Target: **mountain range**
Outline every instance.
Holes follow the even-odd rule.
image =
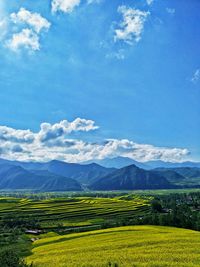
[[[135,165],[132,165],[116,170],[112,173],[108,175],[107,175],[93,183],[90,187],[90,189],[95,190],[122,190],[153,189],[166,189],[173,188],[177,187],[175,186],[169,182],[166,178],[158,173],[159,172],[148,171],[140,168]]]
[[[133,164],[140,168],[146,169],[150,169],[149,168],[148,164],[142,163],[127,157],[115,157],[113,158],[107,158],[100,160],[92,160],[84,162],[83,163],[83,164],[87,164],[94,163],[98,164],[107,168],[115,168],[119,169]]]
[[[85,165],[70,163],[54,160],[46,163],[30,162],[9,161],[9,160],[0,159],[0,190],[29,189],[39,190],[46,191],[78,191],[82,190],[85,185],[93,182],[101,177],[106,175],[116,170],[112,168],[106,168],[96,164],[96,163]]]
[[[53,174],[46,171],[30,171],[26,170],[19,166],[11,165],[0,165],[0,190],[27,190],[50,191],[81,191],[82,189],[81,185],[77,181],[73,179],[58,175]]]
[[[167,162],[159,160],[154,161],[140,162],[127,157],[123,157],[119,156],[117,157],[111,158],[107,158],[100,160],[94,160],[83,162],[82,164],[96,163],[107,168],[122,168],[133,164],[140,168],[142,168],[148,170],[156,168],[169,168],[188,167],[195,167],[200,168],[200,162],[193,162],[189,161],[181,162],[173,163],[175,162]]]
[[[95,163],[89,162],[82,164],[72,163],[68,163],[56,160],[43,163],[39,162],[23,162],[0,159],[0,190],[27,190],[50,191],[79,191],[87,189],[94,190],[125,190],[148,189],[160,189],[194,187],[200,187],[200,168],[198,167],[198,163],[186,162],[188,163],[169,163],[158,161],[153,163],[151,166],[159,166],[155,168],[150,167],[149,161],[144,164],[128,158],[117,157],[119,158],[116,158],[104,160],[104,163],[107,167]],[[124,164],[128,164],[128,166],[120,167]]]
[[[74,163],[69,163],[56,160],[53,160],[45,163],[23,162],[14,162],[15,165],[20,166],[25,169],[28,170],[34,170],[47,171],[54,174],[59,175],[70,178],[75,179],[82,184],[86,184],[90,183],[94,181],[100,177],[104,176],[109,173],[113,172],[114,168],[107,168],[99,165],[95,163],[92,163],[85,165]]]

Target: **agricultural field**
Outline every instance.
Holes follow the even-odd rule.
[[[114,220],[123,218],[131,218],[135,216],[141,216],[149,212],[150,208],[150,203],[153,197],[147,196],[143,197],[139,196],[118,196],[120,197],[108,198],[82,197],[73,198],[60,198],[41,200],[36,200],[24,198],[25,199],[15,198],[0,198],[0,218],[18,218],[18,220],[23,220],[28,218],[32,218],[38,222],[42,229],[47,229],[56,228],[59,224],[59,227],[76,227],[94,225],[100,224],[106,221]]]
[[[99,267],[108,266],[131,267],[185,267],[196,267],[200,266],[200,233],[195,231],[169,227],[155,226],[127,226],[103,230],[93,231],[85,233],[78,233],[60,236],[57,236],[53,233],[43,237],[39,240],[34,242],[32,251],[32,255],[27,258],[28,263],[34,262],[36,267]]]
[[[28,267],[33,261],[33,267],[138,267],[171,267],[189,267],[200,266],[200,221],[200,192],[187,190],[181,191],[159,191],[155,195],[154,191],[134,193],[108,192],[103,194],[95,192],[90,193],[96,195],[73,195],[69,196],[63,195],[28,195],[23,197],[11,196],[1,196],[0,201],[0,253],[7,249],[16,253],[27,261]]]

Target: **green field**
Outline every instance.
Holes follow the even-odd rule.
[[[109,198],[79,197],[75,198],[62,198],[42,200],[38,201],[39,200],[12,198],[0,198],[0,217],[2,218],[8,216],[11,218],[16,218],[20,219],[33,218],[38,221],[43,229],[50,229],[55,227],[59,224],[63,227],[69,227],[91,225],[98,224],[110,220],[114,220],[123,218],[131,218],[135,216],[140,216],[149,212],[151,197],[129,196],[119,196],[121,197]]]
[[[34,242],[33,254],[26,259],[29,263],[33,261],[36,267],[98,267],[109,266],[132,267],[140,266],[157,267],[168,267],[172,266],[181,267],[200,267],[200,233],[195,231],[168,227],[154,226],[130,226],[128,227],[121,227],[84,233],[69,234],[64,236],[44,237],[40,240]],[[109,261],[114,265],[108,265]]]
[[[0,252],[7,248],[17,252],[21,257],[25,257],[28,263],[33,262],[34,267],[130,267],[160,267],[164,266],[189,267],[200,266],[200,232],[178,228],[168,227],[169,225],[200,230],[200,217],[199,213],[200,197],[199,191],[173,191],[159,190],[155,196],[152,191],[140,191],[138,195],[131,193],[124,194],[111,192],[103,195],[94,192],[94,196],[69,196],[41,195],[18,197],[0,197]],[[42,234],[38,235],[25,234],[27,229],[42,230]],[[165,226],[143,226],[152,224]],[[162,203],[161,210],[159,208]]]

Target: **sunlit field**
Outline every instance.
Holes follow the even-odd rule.
[[[84,233],[73,234],[61,236],[46,237],[34,242],[32,253],[27,259],[28,263],[34,262],[34,266],[41,267],[95,267],[112,266],[129,267],[144,266],[159,267],[163,266],[168,267],[172,266],[181,267],[189,267],[200,266],[200,233],[195,231],[168,227],[154,226],[132,226],[128,227],[121,227]]]
[[[0,216],[5,216],[23,218],[33,218],[38,220],[43,229],[50,229],[62,224],[64,226],[81,226],[97,224],[107,220],[112,220],[137,216],[141,216],[149,212],[151,197],[129,196],[131,197],[124,196],[111,198],[80,197],[74,198],[58,198],[43,200],[37,200],[13,198],[0,198]]]

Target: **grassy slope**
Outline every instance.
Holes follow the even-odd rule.
[[[108,198],[80,197],[74,198],[57,198],[42,200],[23,199],[10,197],[4,197],[0,198],[0,225],[0,245],[0,250],[6,247],[13,247],[19,251],[21,255],[28,255],[31,248],[30,238],[35,237],[33,236],[21,235],[25,231],[17,229],[14,231],[8,227],[7,228],[1,227],[5,224],[5,220],[18,226],[22,220],[24,222],[26,221],[30,223],[27,229],[38,228],[31,225],[32,219],[39,220],[39,223],[43,230],[64,232],[83,231],[101,228],[101,225],[107,222],[113,222],[116,220],[125,220],[129,218],[137,217],[150,212],[150,203],[151,197],[130,196],[132,197],[122,196],[124,197]]]
[[[172,266],[181,267],[189,267],[200,266],[200,233],[190,230],[180,229],[167,227],[149,226],[133,226],[129,227],[123,227],[76,234],[72,234],[63,236],[47,237],[37,241],[34,244],[33,254],[28,258],[28,262],[34,262],[36,267],[100,267],[104,266],[109,262],[118,263],[120,267],[148,266],[155,267],[168,267]]]

